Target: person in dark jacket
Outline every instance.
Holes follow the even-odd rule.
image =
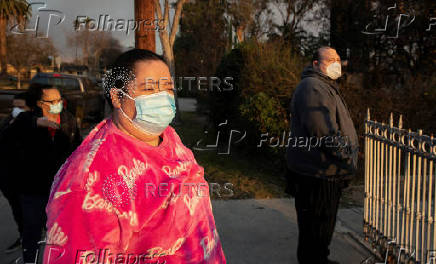
[[[5,158],[7,174],[15,177],[19,184],[20,199],[23,212],[23,254],[25,263],[34,262],[43,227],[46,220],[45,207],[47,203],[51,185],[55,174],[68,157],[81,142],[81,136],[75,119],[70,113],[63,109],[63,102],[59,90],[49,85],[33,84],[29,88],[28,94],[29,98],[29,106],[33,111],[21,113],[15,120],[4,132],[2,140],[2,152],[7,154]]]
[[[348,183],[355,173],[357,166],[358,140],[356,132],[346,104],[337,85],[337,80],[341,75],[341,59],[334,48],[322,47],[316,51],[313,57],[312,65],[305,68],[302,74],[302,79],[294,92],[290,105],[291,131],[294,141],[289,144],[287,149],[288,189],[295,199],[299,230],[297,255],[299,263],[338,263],[328,259],[330,244],[334,230],[339,202],[342,190]]]
[[[14,179],[13,175],[7,175],[3,169],[3,171],[0,176],[0,189],[3,194],[8,201],[10,205],[13,215],[14,219],[17,224],[20,237],[11,245],[5,250],[5,253],[11,253],[19,249],[21,245],[21,240],[23,228],[22,217],[22,210],[17,185]],[[2,121],[0,125],[0,142],[4,131],[12,124],[21,113],[31,110],[27,105],[27,93],[23,92],[16,95],[12,101],[12,111],[10,115],[4,119]],[[0,167],[3,168],[8,165],[3,163],[4,159],[2,155],[7,153],[2,152],[0,155]],[[0,144],[0,150],[4,147]]]
[[[3,132],[17,117],[20,113],[25,112],[30,110],[29,106],[28,108],[26,101],[27,99],[27,95],[26,91],[15,95],[13,100],[12,101],[12,109],[11,114],[2,120],[0,124],[0,137]]]

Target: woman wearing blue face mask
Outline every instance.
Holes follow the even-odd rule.
[[[162,57],[150,51],[135,49],[121,55],[103,81],[107,98],[113,109],[112,116],[97,125],[80,146],[69,158],[55,178],[47,208],[47,244],[44,254],[44,263],[50,263],[50,257],[55,258],[57,263],[71,263],[89,258],[89,254],[96,254],[104,250],[107,257],[101,257],[102,262],[114,263],[110,256],[129,256],[129,263],[207,263],[222,264],[226,262],[213,216],[209,195],[209,187],[204,178],[204,170],[195,160],[192,152],[184,146],[176,132],[170,125],[176,111],[174,98],[173,85],[168,67]],[[54,256],[49,253],[60,252]]]
[[[106,90],[107,96],[111,98],[110,103],[114,110],[112,117],[113,121],[120,130],[153,146],[158,146],[161,139],[161,135],[171,122],[175,115],[175,103],[172,79],[167,66],[165,62],[156,58],[146,63],[140,60],[131,65],[129,61],[135,58],[130,58],[124,62],[119,62],[106,77],[105,82],[105,86],[111,86],[112,88]]]
[[[53,179],[57,171],[68,157],[81,142],[81,137],[75,119],[72,114],[62,109],[62,99],[58,89],[48,85],[32,84],[27,92],[27,98],[26,103],[31,111],[21,112],[4,132],[1,140],[2,160],[7,174],[17,180],[17,191],[19,195],[23,218],[22,246],[25,250],[23,254],[25,263],[34,261],[45,220],[45,208]]]

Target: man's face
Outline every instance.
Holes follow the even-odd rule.
[[[12,104],[13,107],[16,107],[21,109],[28,112],[29,108],[26,104],[25,100],[21,99],[13,99]]]
[[[314,61],[313,66],[316,69],[325,74],[327,74],[327,67],[331,64],[335,62],[337,62],[341,63],[341,60],[339,56],[336,51],[337,50],[331,49],[322,49],[320,52],[320,56],[319,61]]]
[[[57,104],[62,101],[62,99],[59,90],[55,88],[51,89],[43,89],[43,93],[40,100],[36,104],[43,110],[43,114],[44,116],[48,115],[50,109],[50,105],[54,105]]]
[[[174,86],[172,82],[171,77],[168,66],[161,61],[149,61],[147,62],[138,62],[135,66],[135,78],[133,82],[129,84],[128,89],[128,93],[130,97],[135,98],[142,95],[148,95],[164,91],[166,91],[172,95]],[[121,106],[124,112],[129,118],[133,120],[136,115],[135,101],[126,96],[122,96],[121,102]]]

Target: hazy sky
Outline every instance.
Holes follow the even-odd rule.
[[[52,15],[48,35],[53,41],[61,56],[68,61],[75,57],[75,49],[68,46],[66,42],[66,36],[74,33],[73,22],[78,16],[87,16],[98,21],[100,16],[109,15],[113,20],[124,19],[125,21],[134,19],[134,0],[38,0],[33,0],[28,3],[33,3],[32,8],[32,18],[27,27],[29,29],[34,27],[36,19],[39,15],[39,25],[42,36],[45,34],[50,14],[56,14],[58,10],[60,15],[65,15],[65,20],[56,26],[56,22],[60,19],[56,15]],[[125,31],[112,31],[113,36],[119,39],[122,45],[126,48],[134,46],[134,32],[130,31],[127,35]],[[156,52],[161,53],[160,41],[156,35],[157,43]],[[36,3],[45,3],[45,8],[43,4]],[[48,9],[56,11],[47,11]]]
[[[74,59],[76,51],[75,48],[69,47],[65,37],[74,33],[73,22],[77,17],[84,17],[88,16],[98,22],[100,16],[108,16],[114,20],[123,19],[126,21],[134,19],[134,0],[29,0],[28,3],[33,3],[32,8],[32,19],[28,24],[27,28],[33,28],[36,20],[39,16],[39,26],[43,35],[45,34],[49,18],[49,14],[58,14],[65,17],[64,21],[56,26],[56,23],[60,18],[55,15],[52,15],[48,35],[53,41],[55,46],[58,50],[64,61],[70,61]],[[134,32],[130,31],[127,35],[125,31],[120,32],[112,31],[113,36],[119,39],[121,44],[127,49],[134,46]],[[162,50],[157,32],[156,33],[156,52],[161,54]],[[276,23],[280,23],[281,18],[277,12],[273,12],[276,13],[274,19]],[[305,28],[315,33],[316,29],[312,26],[307,25]],[[171,8],[170,15],[170,20],[172,19],[174,12]],[[163,0],[161,2],[163,6]]]

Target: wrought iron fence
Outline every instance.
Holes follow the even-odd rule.
[[[394,126],[393,113],[390,117],[389,124],[381,123],[370,119],[370,112],[368,108],[365,124],[365,188],[364,211],[364,232],[367,240],[371,242],[373,247],[384,257],[387,263],[436,263],[436,218],[435,201],[436,187],[435,183],[436,140],[431,136],[424,135],[421,129],[415,132],[402,128],[402,116],[399,117],[398,126]]]

